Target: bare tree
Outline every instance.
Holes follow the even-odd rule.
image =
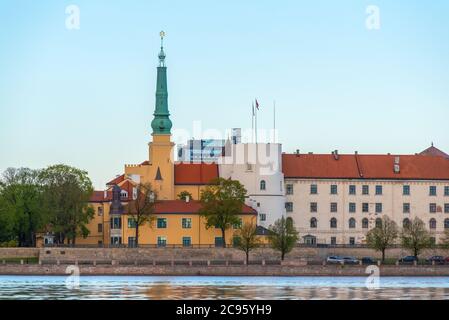
[[[236,248],[245,252],[246,258],[246,263],[248,266],[249,258],[249,253],[260,245],[260,240],[256,233],[257,229],[256,225],[252,223],[246,222],[236,233],[237,239]]]

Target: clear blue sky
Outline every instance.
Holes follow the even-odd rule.
[[[87,170],[97,188],[122,171],[124,163],[136,163],[146,160],[154,100],[159,31],[163,29],[167,35],[165,43],[169,81],[169,101],[174,127],[191,130],[193,121],[201,120],[204,128],[225,129],[235,127],[249,128],[251,124],[250,109],[252,99],[257,96],[260,103],[259,128],[272,127],[272,100],[277,101],[277,122],[284,151],[291,152],[298,148],[305,152],[328,153],[337,148],[340,152],[387,153],[416,153],[429,146],[432,140],[441,149],[449,152],[449,1],[333,1],[138,1],[76,0],[70,1],[0,0],[0,172],[10,166],[38,168],[57,163],[67,163]],[[67,31],[65,7],[71,4],[78,5],[81,11],[80,30]],[[371,4],[380,7],[381,29],[369,31],[365,26],[366,7]]]

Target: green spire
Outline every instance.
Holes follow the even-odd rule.
[[[161,38],[161,50],[159,54],[159,65],[157,68],[157,79],[156,98],[155,107],[154,118],[151,124],[152,129],[154,134],[171,134],[172,123],[169,118],[170,114],[168,108],[168,99],[167,82],[167,78],[165,60],[165,53],[163,47],[163,41],[165,34],[162,30],[160,34]]]

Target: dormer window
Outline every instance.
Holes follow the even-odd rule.
[[[123,199],[127,199],[128,197],[128,192],[124,190],[123,189],[120,193],[120,198]]]

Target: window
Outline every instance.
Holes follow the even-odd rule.
[[[349,203],[349,212],[351,213],[355,213],[356,211],[356,203]]]
[[[120,198],[123,199],[127,199],[128,197],[128,192],[124,190],[122,190],[120,194]]]
[[[376,195],[382,195],[383,193],[383,186],[381,185],[376,185],[375,192]]]
[[[410,203],[403,203],[403,213],[410,213]]]
[[[436,203],[430,203],[429,206],[429,212],[432,213],[436,213],[437,211],[437,207]]]
[[[407,228],[409,227],[411,223],[409,219],[408,218],[404,218],[406,219],[403,219],[403,228]]]
[[[183,247],[190,247],[191,245],[191,237],[183,237],[182,240]]]
[[[136,228],[137,222],[136,224],[136,219],[134,218],[128,218],[128,228]]]
[[[233,242],[232,240],[233,246],[234,247],[236,247],[240,245],[241,243],[241,237],[239,236],[233,236]]]
[[[160,247],[165,247],[167,244],[167,240],[165,236],[158,236],[157,241],[157,246]]]
[[[260,213],[259,216],[260,221],[266,221],[266,214],[264,213]]]
[[[286,189],[287,196],[288,195],[293,195],[294,191],[293,193],[293,184],[287,184]]]
[[[364,213],[368,213],[369,211],[369,203],[362,203],[362,212]]]
[[[432,217],[429,221],[429,229],[436,229],[436,224],[437,224],[435,219],[433,218]]]
[[[128,246],[131,247],[135,247],[137,246],[136,242],[136,238],[134,237],[128,237]]]
[[[376,203],[376,213],[382,213],[383,209],[383,207],[382,203]]]
[[[444,213],[449,213],[449,203],[445,203],[444,206]]]
[[[110,221],[111,229],[121,229],[121,218],[119,217],[111,217]]]
[[[432,196],[436,196],[437,194],[437,187],[435,186],[430,186],[429,189],[429,195]]]
[[[356,186],[354,185],[350,185],[349,188],[349,194],[352,195],[356,195]]]
[[[291,202],[286,202],[285,207],[286,207],[286,211],[289,212],[293,212],[293,203]]]
[[[98,216],[102,216],[103,214],[103,207],[98,207]]]
[[[350,237],[349,240],[349,245],[355,245],[355,238],[354,237]]]
[[[182,228],[184,229],[188,229],[192,228],[192,219],[190,218],[182,218]]]
[[[410,195],[410,186],[408,185],[404,185],[403,188],[403,195],[407,196]]]
[[[318,206],[316,202],[312,202],[311,204],[310,202],[310,212],[315,213],[318,211]]]
[[[362,188],[362,194],[365,195],[369,195],[369,185],[363,185]]]
[[[233,229],[240,229],[242,226],[242,220],[240,217],[239,220],[237,223],[233,224]]]
[[[260,190],[266,190],[266,181],[265,180],[261,180],[260,183]]]
[[[333,202],[330,204],[330,211],[332,212],[336,212],[338,211],[338,207],[337,203]]]
[[[338,194],[338,186],[336,185],[331,185],[330,188],[330,193],[334,195]]]
[[[318,188],[316,184],[312,184],[310,187],[310,193],[313,194],[317,194],[318,192]]]
[[[111,245],[121,245],[122,241],[122,240],[121,236],[114,236],[112,237],[111,238]]]
[[[375,220],[375,224],[376,228],[382,228],[383,222],[382,224],[382,219],[378,218]]]
[[[444,189],[444,196],[449,196],[449,186],[445,186]]]
[[[444,222],[444,227],[445,229],[449,229],[449,219],[445,219]]]
[[[103,231],[103,225],[104,224],[100,223],[98,225],[98,233],[102,233]]]
[[[356,228],[356,220],[354,218],[350,218],[349,221],[349,228],[351,229]]]
[[[336,245],[337,241],[336,243],[336,237],[331,237],[330,239],[331,245]]]
[[[313,217],[312,219],[311,217],[310,224],[310,228],[317,228],[317,219]]]
[[[215,237],[215,247],[223,247],[223,238],[221,237]]]
[[[335,218],[331,218],[330,223],[330,228],[337,228],[337,219]]]
[[[167,219],[165,218],[157,218],[157,228],[159,229],[163,229],[167,228]]]
[[[362,227],[363,229],[367,229],[369,226],[369,220],[367,218],[363,218],[365,219],[362,219]]]

